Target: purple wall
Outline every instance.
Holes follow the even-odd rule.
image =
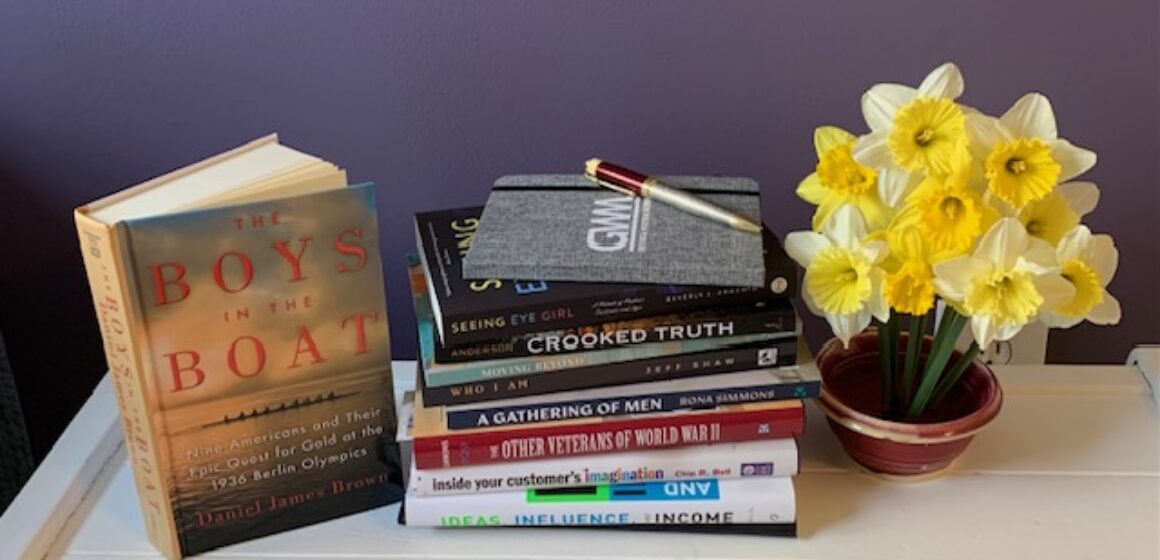
[[[1134,342],[1160,342],[1157,299],[1160,126],[1160,13],[1155,2],[1069,2],[1038,0],[961,3],[954,12],[927,2],[704,2],[341,2],[169,2],[30,3],[0,7],[0,258],[0,319],[41,453],[100,375],[101,354],[69,213],[74,206],[268,132],[279,131],[287,143],[329,158],[350,169],[352,179],[378,181],[396,356],[411,357],[414,344],[402,256],[413,244],[410,217],[417,210],[482,203],[493,179],[505,173],[577,170],[585,158],[597,154],[659,172],[736,174],[756,177],[764,187],[765,212],[777,233],[808,227],[809,207],[792,195],[796,183],[813,168],[812,128],[826,122],[862,131],[858,99],[876,81],[916,82],[942,60],[956,60],[967,78],[966,102],[999,113],[1025,91],[1038,89],[1052,98],[1063,135],[1100,153],[1100,163],[1088,176],[1103,186],[1103,204],[1088,221],[1094,229],[1115,234],[1123,259],[1112,289],[1124,303],[1125,321],[1117,328],[1082,327],[1052,335],[1049,356],[1053,362],[1120,362]]]

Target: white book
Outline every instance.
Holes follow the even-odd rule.
[[[490,526],[570,526],[788,524],[796,521],[794,486],[791,477],[766,477],[724,480],[700,479],[545,489],[529,489],[525,491],[422,497],[409,490],[405,504],[406,525],[412,526],[461,527]]]
[[[710,478],[724,479],[774,477],[789,477],[798,473],[799,457],[796,442],[792,438],[621,453],[595,455],[579,460],[571,456],[546,460],[412,471],[410,487],[415,496],[436,496],[483,492],[507,492],[525,490],[529,488],[551,488],[597,484],[611,485]]]

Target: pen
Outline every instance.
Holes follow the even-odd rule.
[[[654,199],[692,214],[707,218],[727,225],[738,230],[755,233],[761,233],[761,227],[742,216],[675,187],[664,184],[657,179],[600,159],[592,158],[585,163],[585,176],[595,184],[627,195]]]

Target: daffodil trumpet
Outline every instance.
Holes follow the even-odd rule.
[[[1024,326],[1037,320],[1052,328],[1067,328],[1084,321],[1102,325],[1116,325],[1122,316],[1119,301],[1107,291],[1118,263],[1118,253],[1110,235],[1093,233],[1082,221],[1096,208],[1100,193],[1095,183],[1074,179],[1096,164],[1096,154],[1061,137],[1050,101],[1042,93],[1026,93],[998,118],[958,102],[966,87],[956,65],[946,62],[929,73],[917,87],[888,83],[874,85],[861,97],[862,112],[869,130],[860,136],[836,126],[819,126],[812,141],[818,164],[796,187],[797,196],[815,206],[809,230],[787,235],[786,250],[805,269],[802,296],[810,311],[825,318],[837,339],[848,346],[854,336],[876,322],[883,406],[891,417],[918,419],[953,393],[981,348],[1016,336]],[[956,358],[954,345],[967,327],[973,340]],[[940,317],[928,336],[932,312]]]

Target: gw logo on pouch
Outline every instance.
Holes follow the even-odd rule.
[[[586,240],[588,249],[601,252],[614,252],[618,251],[641,252],[646,251],[648,227],[651,205],[650,199],[631,196],[595,199]]]

